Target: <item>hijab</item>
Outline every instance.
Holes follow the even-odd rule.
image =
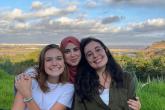
[[[60,47],[63,53],[64,53],[64,51],[66,47],[69,43],[71,43],[75,45],[80,48],[80,43],[78,39],[73,36],[69,36],[65,38],[61,41],[61,43]],[[68,70],[69,82],[74,83],[75,83],[75,78],[77,73],[77,69],[78,65],[76,66],[72,66],[68,64],[67,65]]]

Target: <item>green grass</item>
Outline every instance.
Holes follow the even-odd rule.
[[[140,82],[137,90],[138,91],[138,95],[140,98],[141,103],[142,107],[141,110],[165,110],[165,103],[164,105],[165,97],[165,84],[163,80],[157,81],[155,80],[150,82],[144,86],[144,84]],[[13,84],[14,76],[10,75],[4,71],[2,70],[0,70],[0,102],[0,110],[10,110],[12,106],[14,97],[13,88]]]
[[[9,75],[5,72],[2,70],[0,70],[0,110],[10,110],[10,109],[12,105],[14,96],[13,89],[13,81],[14,77],[10,75]]]
[[[140,98],[141,103],[142,107],[142,109],[140,110],[165,110],[165,103],[164,105],[165,98],[165,94],[164,89],[165,91],[165,85],[164,81],[153,81],[149,83],[143,87],[142,86],[142,84],[140,84],[141,86],[139,86],[138,91],[138,95]]]

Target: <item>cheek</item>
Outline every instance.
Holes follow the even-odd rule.
[[[44,66],[46,72],[49,66],[49,63],[45,63]]]
[[[66,62],[70,59],[70,55],[68,54],[64,54],[64,57]]]
[[[62,69],[63,68],[65,68],[65,66],[64,62],[61,62]]]
[[[91,61],[87,60],[88,64],[92,67],[95,67],[94,63]]]
[[[77,55],[80,56],[81,56],[81,52],[79,51],[77,51]]]

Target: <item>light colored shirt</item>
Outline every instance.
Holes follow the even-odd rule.
[[[47,93],[42,92],[39,86],[37,81],[35,80],[36,79],[32,80],[32,96],[35,101],[41,110],[47,110],[51,109],[51,108],[55,103],[59,103],[64,105],[65,106],[70,108],[72,103],[73,95],[74,91],[74,87],[73,84],[68,83],[62,84],[63,83],[54,84],[47,82],[48,84],[49,89],[50,87],[50,92],[45,92]]]
[[[101,92],[100,96],[103,102],[107,105],[109,104],[109,89],[104,89],[102,93]]]

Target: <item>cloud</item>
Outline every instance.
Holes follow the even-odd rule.
[[[114,16],[110,16],[105,18],[102,20],[102,21],[103,24],[107,24],[121,21],[123,18],[124,17]]]
[[[161,18],[156,18],[158,19],[148,19],[148,20],[141,23],[137,23],[129,24],[127,28],[129,30],[131,30],[137,32],[150,32],[159,31],[157,32],[161,31],[165,31],[165,19]]]
[[[94,8],[98,5],[97,4],[95,1],[89,0],[91,1],[87,1],[85,5],[85,7],[90,8]]]
[[[12,19],[21,18],[22,16],[22,10],[21,10],[17,8],[14,9],[14,10],[9,13],[8,12],[8,17]]]
[[[69,5],[66,9],[66,11],[71,12],[75,12],[77,10],[77,6],[73,4]]]
[[[30,28],[30,25],[27,23],[19,23],[21,22],[17,23],[14,25],[14,28],[17,30],[22,30]]]
[[[118,4],[123,4],[133,6],[140,6],[138,5],[143,6],[163,6],[164,8],[165,2],[164,0],[105,0],[103,1],[107,4],[108,2],[109,5]]]
[[[32,9],[41,9],[43,7],[42,4],[43,6],[42,2],[38,1],[34,1],[32,4]]]
[[[61,38],[68,35],[73,35],[77,36],[81,38],[85,36],[98,36],[106,41],[110,38],[111,40],[114,39],[121,42],[125,39],[125,41],[129,40],[134,38],[141,39],[145,37],[151,38],[155,37],[165,36],[165,19],[160,17],[161,18],[151,18],[147,20],[143,21],[133,22],[129,21],[128,20],[129,24],[120,21],[126,18],[122,16],[107,16],[114,10],[107,10],[103,8],[101,10],[96,6],[101,6],[99,3],[93,0],[94,1],[90,1],[84,2],[83,7],[80,7],[81,4],[75,3],[62,4],[62,6],[57,6],[47,5],[41,2],[33,2],[31,7],[29,11],[25,11],[17,7],[12,9],[0,11],[0,36],[6,37],[10,38],[11,36],[17,37],[27,39],[33,39],[33,41],[39,42],[41,38],[43,38],[42,42],[47,42],[51,41],[57,37]],[[132,0],[124,0],[126,1],[120,0],[110,0],[106,2],[116,3],[120,2],[121,3],[132,3]],[[88,8],[95,8],[94,13],[91,12],[94,10],[86,10],[90,12],[87,12],[81,9],[84,8],[84,5],[88,6]],[[103,11],[110,11],[109,13],[102,13]],[[138,4],[136,0],[134,4]],[[129,16],[125,16],[130,20]],[[101,12],[102,14],[103,15],[99,16]],[[140,0],[139,2],[144,2]],[[119,15],[121,13],[116,13]],[[91,16],[88,14],[92,14]],[[62,0],[61,3],[64,1]]]

